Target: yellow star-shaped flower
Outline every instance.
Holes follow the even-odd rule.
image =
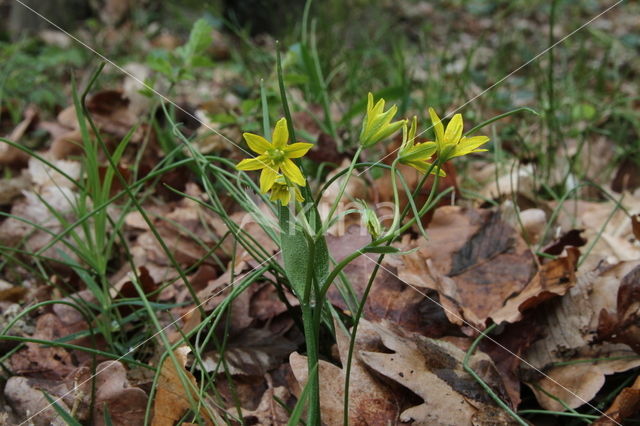
[[[299,168],[291,159],[303,157],[314,144],[298,142],[288,145],[289,133],[287,127],[287,122],[285,118],[281,118],[276,124],[272,136],[272,142],[267,141],[264,137],[250,133],[244,133],[243,136],[250,148],[260,155],[254,158],[245,159],[236,165],[236,169],[245,171],[256,170],[262,170],[260,177],[260,192],[266,193],[273,187],[281,172],[285,179],[296,185],[306,186],[306,180]]]
[[[445,129],[440,119],[433,108],[429,108],[429,113],[435,130],[438,159],[442,164],[452,158],[465,155],[470,153],[488,151],[485,149],[477,149],[490,140],[488,136],[480,136],[466,137],[462,136],[463,130],[463,120],[461,114],[455,114]]]
[[[365,118],[363,122],[360,138],[360,142],[364,148],[369,147],[390,136],[398,130],[404,125],[405,120],[391,122],[396,113],[398,108],[394,105],[384,112],[385,100],[380,98],[374,105],[373,93],[369,93]]]
[[[428,142],[416,143],[417,123],[417,119],[414,115],[410,127],[403,126],[403,141],[399,151],[399,162],[410,166],[422,173],[427,173],[428,169],[435,175],[436,170],[429,161],[436,152],[438,145],[434,142]],[[440,175],[445,176],[444,171],[440,169]]]

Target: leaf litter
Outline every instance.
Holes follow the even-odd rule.
[[[555,411],[577,408],[597,397],[609,376],[639,367],[640,330],[638,326],[639,199],[633,183],[633,165],[623,162],[612,185],[623,209],[610,202],[579,200],[562,204],[538,200],[534,208],[521,208],[505,198],[537,200],[533,165],[483,166],[472,172],[483,197],[500,202],[499,208],[483,208],[469,203],[453,206],[448,198],[425,221],[427,240],[414,228],[395,245],[405,256],[386,256],[374,281],[357,337],[351,374],[349,417],[351,424],[508,424],[512,421],[461,366],[472,339],[493,322],[501,325],[490,340],[485,338],[470,360],[470,366],[512,409],[524,405],[522,383],[531,389],[540,407]],[[185,389],[179,374],[195,389],[203,385],[203,375],[186,345],[174,349],[177,365],[168,357],[158,366],[158,347],[148,363],[160,371],[152,403],[153,424],[174,424],[190,410],[190,398],[200,402],[202,419],[209,424],[220,424],[236,416],[258,424],[284,424],[309,375],[301,337],[290,311],[298,309],[297,300],[285,289],[274,286],[279,277],[269,272],[239,295],[228,310],[228,324],[220,324],[213,333],[226,340],[224,349],[210,345],[201,352],[204,370],[215,377],[214,389],[222,396],[202,398],[193,388]],[[63,424],[42,394],[44,390],[80,420],[102,424],[106,409],[114,424],[142,424],[151,393],[151,378],[126,362],[92,358],[86,352],[28,342],[2,362],[12,372],[4,384],[4,396],[17,419],[44,410],[33,419],[34,424]],[[192,175],[185,171],[174,186],[192,199],[154,189],[163,196],[146,198],[143,206],[180,267],[190,268],[187,276],[208,315],[230,295],[236,277],[259,264],[247,251],[225,238],[228,225],[193,199],[207,200],[207,194]],[[13,215],[0,223],[0,242],[7,247],[21,246],[33,254],[49,244],[63,228],[50,206],[73,222],[77,188],[58,172],[9,145],[1,144],[0,163],[18,172],[0,181],[0,204]],[[175,303],[158,315],[163,326],[177,319],[182,332],[197,330],[205,319],[193,313],[194,304],[169,259],[138,211],[127,214],[123,228],[130,245],[132,264],[120,263],[109,279],[111,293],[120,301],[138,296],[131,274],[134,270],[151,302]],[[87,107],[110,147],[139,124],[122,162],[122,172],[128,172],[137,150],[149,136],[149,149],[142,161],[143,175],[162,157],[154,132],[138,120],[151,107],[126,87],[102,90],[90,95]],[[47,122],[35,108],[28,108],[8,136],[16,141],[38,128],[50,135],[50,146],[39,154],[76,179],[82,174],[81,164],[73,159],[83,148],[74,106],[69,106]],[[23,267],[9,272],[0,288],[0,308],[4,325],[14,318],[17,303],[58,299],[98,303],[69,268],[58,267],[56,277],[74,290],[63,294],[48,283],[31,284]],[[23,318],[9,334],[53,342],[93,328],[76,309],[56,304]],[[336,324],[336,348],[320,362],[321,405],[326,424],[342,423],[345,367],[349,333]],[[371,242],[355,214],[330,230],[329,248],[336,261]],[[372,204],[393,200],[388,174],[377,179],[355,175],[345,190],[350,201],[360,198]],[[634,416],[640,408],[638,380],[621,390],[597,424],[612,424]],[[333,155],[337,143],[309,117],[299,116],[297,121],[328,148],[314,149],[317,160],[340,164],[345,156]],[[376,264],[365,254],[344,269],[358,301]],[[237,211],[230,216],[270,254],[278,253],[278,245],[256,224]],[[235,153],[227,142],[202,128],[189,129],[199,136],[197,147],[204,153]],[[210,116],[237,108],[237,101],[230,98],[215,105],[199,103],[196,114],[216,129],[220,126]],[[42,252],[44,265],[51,266],[58,260],[81,262],[61,241]],[[353,313],[335,283],[328,292],[329,301],[346,316]],[[423,3],[402,12],[412,19],[439,12]],[[452,167],[440,189],[452,188],[458,197],[460,177]],[[106,342],[80,337],[66,342],[106,350]],[[321,212],[336,198],[340,179],[323,196]],[[411,170],[402,172],[411,186],[419,180]],[[240,128],[229,126],[231,140],[239,140]],[[105,371],[95,377],[95,394],[89,385],[94,371]],[[545,228],[555,210],[559,215],[549,230]],[[118,309],[123,316],[134,314],[136,309]],[[544,257],[534,246],[545,242]],[[172,330],[169,335],[178,342],[181,334]],[[164,176],[165,182],[176,182],[176,176]],[[473,28],[480,29],[487,24],[478,21]]]

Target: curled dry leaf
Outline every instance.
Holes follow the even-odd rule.
[[[349,424],[356,425],[392,424],[396,422],[399,410],[398,402],[392,390],[385,386],[368,371],[360,358],[356,355],[353,359],[350,376],[349,407]],[[329,425],[342,424],[344,412],[344,394],[345,370],[325,361],[321,360],[319,365],[320,387],[320,400],[323,422]],[[308,380],[307,358],[294,351],[290,356],[290,364],[296,379],[302,389]],[[336,326],[336,335],[340,360],[343,366],[346,365],[349,343],[349,338],[340,326]],[[358,337],[355,350],[363,349],[364,342]],[[364,319],[360,325],[366,327]]]
[[[564,234],[548,245],[544,248],[543,252],[551,255],[558,256],[562,254],[566,247],[581,247],[587,244],[587,240],[580,235],[585,231],[578,229],[572,229]]]
[[[0,142],[0,165],[5,166],[9,166],[15,168],[23,167],[27,162],[29,158],[28,154],[21,150],[4,142]],[[17,143],[27,131],[38,120],[38,113],[36,109],[32,107],[30,107],[25,110],[23,121],[19,123],[7,137],[10,141]]]
[[[598,336],[597,340],[600,342],[605,341],[616,343],[623,343],[631,347],[636,353],[640,353],[640,264],[625,275],[620,284],[617,295],[617,302],[616,311],[613,313],[603,308],[600,312],[598,327]]]
[[[539,403],[547,410],[562,410],[565,408],[555,399],[550,397],[537,388],[541,388],[558,398],[572,408],[577,407],[592,399],[604,384],[606,375],[624,371],[640,365],[640,360],[627,345],[606,342],[598,343],[597,336],[601,311],[616,312],[616,297],[622,278],[637,266],[640,262],[623,262],[615,265],[601,264],[597,269],[590,271],[579,271],[576,285],[564,297],[550,301],[540,306],[528,320],[540,326],[545,337],[535,342],[525,354],[528,365],[523,367],[523,377],[530,377],[525,380],[533,390]],[[539,371],[544,371],[547,377],[540,377]]]
[[[463,360],[466,353],[449,342],[433,339],[418,335],[404,336],[384,323],[374,327],[384,344],[392,353],[385,352],[359,351],[359,358],[370,368],[409,389],[425,401],[421,404],[407,409],[400,414],[400,421],[421,424],[462,425],[481,424],[508,424],[512,422],[507,414],[497,406],[476,380],[463,369]],[[470,358],[470,365],[503,399],[506,395],[497,372],[490,358],[482,352],[477,352]]]
[[[154,413],[152,422],[154,426],[173,426],[191,406],[190,401],[198,402],[197,386],[195,377],[184,367],[187,361],[187,355],[191,350],[186,346],[180,346],[174,350],[174,354],[180,366],[176,366],[171,357],[167,356],[161,366],[161,370],[154,402]],[[210,407],[206,401],[201,401],[200,415],[207,425],[214,424],[224,424],[223,419]],[[180,377],[181,373],[188,383],[188,389],[186,389]],[[181,368],[179,372],[176,367]]]
[[[640,197],[627,193],[621,196],[619,202],[624,209],[611,202],[591,202],[579,200],[575,202],[566,203],[561,206],[558,217],[558,221],[563,230],[567,230],[576,228],[584,229],[583,237],[594,244],[590,251],[589,257],[591,261],[596,263],[603,259],[610,263],[615,263],[619,261],[632,261],[640,259],[640,245],[634,241],[633,232],[633,225],[626,212],[640,212]]]
[[[593,424],[599,426],[611,426],[621,424],[624,420],[633,416],[640,411],[640,376],[635,381],[632,386],[624,388],[616,397],[614,401],[604,414]]]

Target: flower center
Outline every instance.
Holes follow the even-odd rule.
[[[269,156],[272,160],[273,162],[277,164],[281,163],[286,159],[284,151],[279,149],[273,149],[269,151]]]

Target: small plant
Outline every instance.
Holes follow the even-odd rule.
[[[445,128],[434,110],[430,110],[436,137],[434,141],[417,142],[417,119],[392,121],[397,111],[396,105],[384,111],[385,101],[381,99],[374,103],[374,96],[369,92],[366,111],[359,140],[359,147],[349,167],[339,172],[337,176],[345,176],[327,217],[322,221],[316,209],[317,199],[328,186],[312,197],[304,172],[292,161],[303,157],[313,144],[298,142],[289,145],[290,135],[294,134],[291,121],[284,118],[278,119],[270,141],[260,135],[245,133],[244,138],[250,149],[259,154],[257,157],[245,159],[235,166],[240,171],[260,171],[259,192],[269,195],[271,201],[280,203],[276,207],[278,222],[275,226],[284,261],[284,271],[293,292],[299,300],[302,311],[308,361],[309,380],[304,393],[309,399],[298,403],[307,403],[308,425],[320,424],[319,378],[318,371],[320,326],[323,318],[330,318],[331,312],[325,297],[334,280],[353,259],[368,253],[385,254],[402,254],[390,244],[433,207],[438,185],[438,177],[444,175],[443,164],[453,158],[484,150],[479,148],[490,140],[485,136],[463,136],[462,115],[456,114]],[[327,229],[332,223],[341,199],[354,169],[364,167],[389,168],[394,184],[394,198],[395,212],[393,222],[389,229],[383,230],[374,211],[363,202],[358,210],[373,241],[348,256],[341,262],[332,266],[325,239]],[[395,179],[403,179],[397,168],[398,163],[409,165],[424,174],[424,179],[430,174],[436,175],[427,201],[421,206],[414,206],[413,195],[404,184],[415,213],[411,219],[405,221],[408,211],[400,212],[400,201]],[[378,162],[369,167],[358,163],[360,152],[389,138],[400,129],[404,130],[401,148],[396,153],[391,167]],[[351,340],[350,361],[357,327],[372,281],[371,279],[362,299],[358,303]],[[348,412],[348,390],[345,398],[345,413]],[[275,225],[261,221],[266,227]],[[348,389],[348,372],[345,385]],[[270,130],[265,126],[264,133]]]

